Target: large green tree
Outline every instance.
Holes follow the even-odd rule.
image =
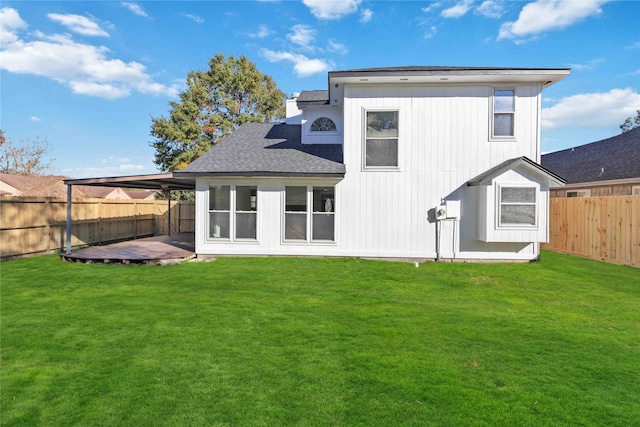
[[[155,149],[155,162],[162,171],[172,171],[182,169],[239,126],[248,122],[264,122],[278,120],[284,116],[284,104],[287,96],[278,88],[270,76],[261,74],[254,63],[243,56],[237,58],[232,55],[227,58],[220,53],[209,60],[209,69],[205,71],[193,71],[188,74],[186,80],[186,89],[179,94],[180,101],[170,102],[171,109],[168,117],[152,118],[151,135],[156,138],[151,144]]]

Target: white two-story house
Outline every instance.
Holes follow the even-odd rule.
[[[563,179],[540,166],[541,97],[543,89],[569,75],[569,69],[492,68],[480,67],[422,67],[418,66],[351,70],[328,72],[328,90],[304,91],[287,101],[286,123],[251,123],[242,126],[175,176],[196,178],[196,251],[198,255],[298,255],[463,260],[535,260],[539,254],[539,243],[548,240],[548,208],[549,188],[563,185]]]

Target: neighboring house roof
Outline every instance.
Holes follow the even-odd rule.
[[[159,194],[159,191],[153,190],[132,190],[124,189],[123,192],[125,192],[131,199],[142,200],[151,200],[155,199],[156,194]]]
[[[23,175],[0,173],[0,181],[16,190],[5,189],[6,192],[12,195],[17,196],[52,197],[66,197],[67,191],[66,187],[62,181],[67,178],[63,176],[43,175]],[[80,191],[74,192],[74,197],[80,197],[84,196]]]
[[[523,156],[507,160],[501,163],[468,181],[468,186],[475,186],[490,185],[495,178],[510,170],[523,166],[544,177],[550,181],[550,185],[555,186],[560,186],[564,185],[565,181],[563,178],[528,158]]]
[[[636,128],[619,135],[606,139],[580,146],[543,155],[541,161],[544,167],[561,175],[570,183],[596,182],[640,177],[640,128]]]
[[[328,144],[306,145],[301,144],[301,125],[295,125],[264,123],[246,123],[184,169],[173,173],[176,177],[206,175],[231,176],[303,176],[307,177],[344,176],[343,153],[341,144]]]

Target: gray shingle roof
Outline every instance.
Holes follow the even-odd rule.
[[[564,179],[537,163],[524,156],[507,160],[499,164],[468,181],[468,185],[471,186],[490,185],[493,179],[507,171],[515,168],[520,165],[525,165],[530,168],[547,177],[557,185],[561,185],[565,183]]]
[[[302,103],[329,103],[329,92],[326,90],[307,90],[301,92],[297,99],[297,102]]]
[[[176,176],[282,176],[344,176],[345,171],[342,146],[338,144],[328,144],[306,145],[301,144],[301,125],[295,125],[264,123],[246,123],[184,169],[175,173]]]
[[[584,145],[543,155],[541,161],[543,166],[564,177],[568,183],[576,183],[613,180],[640,177],[640,127],[616,136]]]

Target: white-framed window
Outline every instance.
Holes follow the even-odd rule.
[[[245,185],[226,185],[210,185],[209,190],[209,221],[208,238],[213,239],[236,240],[257,240],[257,211],[258,205],[257,186]]]
[[[640,186],[636,186],[632,187],[632,195],[636,196],[640,196]]]
[[[491,139],[495,140],[506,139],[513,139],[515,136],[515,89],[511,88],[493,88],[493,93],[491,99],[491,109],[492,113],[491,124]]]
[[[311,132],[337,132],[337,127],[334,121],[327,117],[319,117],[311,124],[310,129]]]
[[[530,185],[514,185],[505,184],[497,186],[497,222],[499,227],[524,227],[529,228],[537,226],[538,206],[538,187]]]
[[[568,198],[581,197],[590,197],[590,190],[588,189],[586,190],[574,190],[566,191],[566,197]]]
[[[335,242],[335,187],[331,186],[285,186],[284,197],[284,242]]]
[[[365,125],[364,134],[363,161],[365,169],[398,168],[399,122],[398,118],[399,114],[398,110],[366,110],[364,121]]]

